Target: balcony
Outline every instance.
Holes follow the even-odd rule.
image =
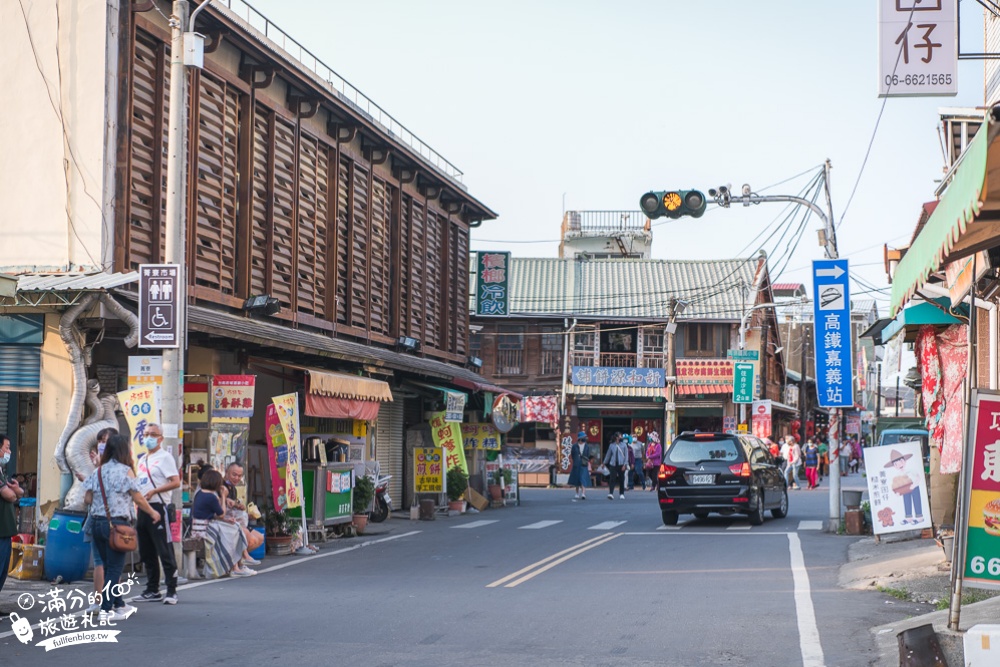
[[[616,353],[604,352],[600,353],[598,363],[594,363],[594,356],[592,351],[581,352],[577,351],[571,354],[571,366],[611,367],[620,368],[665,368],[665,356],[662,352],[644,353],[640,364],[636,353]]]

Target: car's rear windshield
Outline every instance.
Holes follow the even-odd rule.
[[[693,440],[677,439],[667,452],[667,459],[673,463],[695,463],[701,461],[736,461],[740,459],[739,446],[731,439],[697,439]]]

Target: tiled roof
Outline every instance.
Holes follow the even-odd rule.
[[[804,286],[802,283],[790,282],[780,282],[778,283],[774,283],[772,287],[775,292],[785,292],[783,291],[793,292],[799,290],[804,290]]]
[[[670,297],[674,297],[689,302],[679,319],[738,321],[744,308],[742,290],[752,284],[757,262],[756,258],[720,260],[572,259],[513,257],[510,268],[511,314],[541,314],[609,318],[668,318]]]

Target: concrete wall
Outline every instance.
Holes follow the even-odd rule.
[[[4,232],[4,243],[0,245],[0,270],[11,272],[94,270],[105,264],[103,240],[110,246],[113,228],[111,205],[113,159],[106,161],[107,147],[114,136],[116,113],[107,114],[109,104],[114,109],[118,0],[20,0],[0,3],[0,24],[6,28],[0,44],[0,89],[6,92],[0,116],[0,142],[6,159],[0,160],[0,225]]]
[[[68,352],[59,334],[60,315],[55,313],[45,314],[45,324],[41,358],[41,373],[39,398],[38,455],[38,492],[39,506],[50,500],[58,500],[60,493],[60,472],[54,458],[54,448],[65,426],[72,398],[73,384],[72,368]]]

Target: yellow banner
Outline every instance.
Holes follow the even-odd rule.
[[[461,423],[461,430],[465,449],[481,449],[498,451],[501,449],[499,433],[494,425],[485,423]]]
[[[138,455],[146,450],[140,445],[147,426],[154,423],[162,425],[159,406],[157,398],[158,393],[156,385],[145,385],[119,392],[117,396],[131,433],[131,444],[134,460],[138,460]]]
[[[433,413],[430,423],[433,439],[435,446],[441,447],[445,456],[446,471],[457,466],[468,475],[468,469],[465,456],[460,422],[446,422],[445,417],[445,412]]]
[[[443,493],[443,467],[442,462],[443,456],[441,448],[432,447],[428,448],[414,448],[414,475],[415,493]]]
[[[287,442],[287,462],[285,470],[287,509],[300,507],[302,503],[302,486],[300,456],[300,438],[297,393],[292,393],[272,398],[278,417]]]

